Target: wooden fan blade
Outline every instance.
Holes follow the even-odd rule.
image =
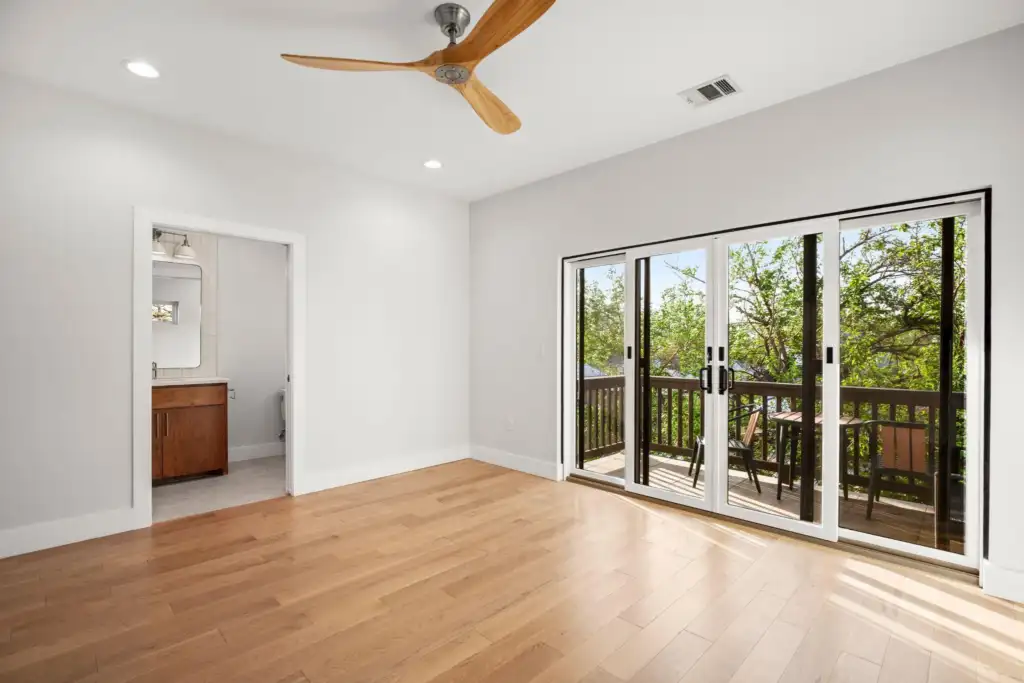
[[[520,129],[521,123],[518,117],[474,75],[465,83],[451,86],[459,91],[480,117],[492,130],[504,135],[513,133]]]
[[[379,71],[402,70],[418,70],[422,67],[419,62],[401,63],[396,63],[364,60],[282,54],[281,57],[287,61],[303,66],[321,69],[344,71]]]
[[[450,63],[478,62],[511,40],[539,19],[554,4],[556,0],[495,0],[461,44],[444,50],[444,59]]]

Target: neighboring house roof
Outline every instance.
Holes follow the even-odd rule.
[[[605,373],[596,368],[593,367],[588,364],[584,364],[584,377],[601,377],[606,376]]]

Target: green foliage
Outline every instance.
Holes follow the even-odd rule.
[[[696,376],[705,363],[704,357],[706,322],[706,284],[697,277],[697,269],[693,267],[681,268],[669,265],[669,269],[679,278],[678,283],[662,292],[660,305],[651,312],[651,375]]]
[[[938,389],[941,282],[941,224],[937,221],[887,226],[843,234],[841,248],[841,324],[843,357],[842,384],[875,387],[893,387],[934,391]],[[962,217],[955,222],[954,254],[954,391],[964,391],[965,259],[966,239]]]
[[[584,362],[607,375],[622,375],[623,369],[625,278],[623,265],[585,269]],[[579,324],[577,319],[577,350]]]
[[[844,386],[938,390],[941,245],[941,224],[937,220],[842,232],[840,239],[840,325],[842,360],[841,377]],[[801,382],[803,322],[803,237],[737,244],[730,248],[729,357],[741,380],[796,383]],[[705,364],[706,285],[693,267],[670,267],[679,280],[660,293],[660,302],[651,312],[651,374],[694,377]],[[585,301],[585,363],[608,375],[622,373],[624,318],[624,270],[622,265],[587,269]],[[962,217],[956,219],[955,268],[954,391],[964,391],[966,239]],[[821,241],[818,239],[818,356],[822,331]]]
[[[731,363],[741,380],[796,383],[801,381],[801,364],[803,329],[803,238],[795,237],[768,242],[753,242],[736,245],[730,248],[729,352]],[[820,290],[819,286],[819,339],[822,320]],[[819,284],[821,275],[821,260],[819,254],[818,271]]]
[[[844,386],[915,389],[934,391],[938,389],[941,261],[941,224],[937,220],[843,232],[840,237],[840,294],[841,380]],[[797,382],[801,380],[803,324],[803,239],[796,237],[771,242],[745,243],[730,250],[730,358],[737,371],[755,381]],[[954,391],[964,390],[965,274],[966,237],[960,217],[955,225],[954,286]],[[817,356],[821,355],[822,316],[821,312],[822,278],[819,237]]]

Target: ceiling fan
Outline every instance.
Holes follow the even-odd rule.
[[[343,71],[372,71],[405,70],[422,72],[457,90],[490,128],[501,134],[512,134],[522,126],[519,118],[475,76],[474,71],[482,60],[515,37],[535,22],[554,4],[556,0],[495,0],[462,43],[456,44],[456,39],[462,36],[470,22],[469,11],[455,3],[443,3],[434,10],[434,17],[449,40],[449,45],[419,61],[399,63],[287,54],[280,55],[287,61],[307,67]]]

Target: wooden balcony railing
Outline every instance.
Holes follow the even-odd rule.
[[[651,376],[651,450],[671,456],[691,457],[696,440],[703,432],[704,396],[697,379]],[[840,392],[841,414],[866,420],[883,419],[923,423],[927,425],[926,439],[933,472],[939,444],[938,433],[939,392],[934,391],[857,387],[841,387]],[[584,452],[586,461],[624,449],[624,376],[589,378],[584,379]],[[762,409],[753,445],[757,469],[773,473],[777,471],[775,424],[764,417],[783,410],[802,410],[800,384],[737,381],[731,393],[732,406],[756,405]],[[841,441],[848,485],[866,487],[870,459],[878,447],[873,431],[851,426],[843,430]],[[908,481],[892,485],[892,489],[930,502],[930,487]],[[744,416],[730,422],[730,437],[740,438],[749,418]],[[953,409],[962,419],[964,407],[964,393],[953,393]],[[952,474],[962,473],[962,457],[958,456],[952,466]],[[952,435],[955,444],[962,443],[962,428]],[[782,475],[789,480],[789,463]],[[954,453],[963,453],[959,445]],[[818,402],[814,411],[822,410]]]
[[[585,459],[589,460],[622,450],[625,446],[624,407],[625,377],[620,376],[584,378],[584,427],[583,438]]]

